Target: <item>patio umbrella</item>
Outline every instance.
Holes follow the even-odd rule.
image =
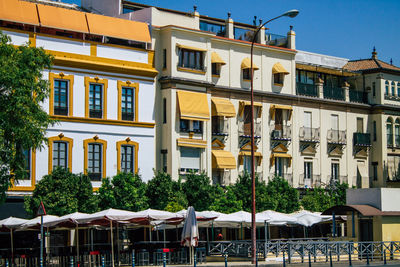
[[[194,247],[198,247],[198,236],[199,238],[198,226],[196,218],[196,213],[193,207],[191,206],[190,206],[187,211],[185,222],[183,227],[181,241],[181,245],[184,246],[189,247],[190,251],[190,260],[192,263],[192,258],[194,254],[193,251]]]
[[[39,216],[35,218],[27,221],[21,225],[20,226],[17,230],[19,231],[22,230],[26,230],[30,229],[35,230],[40,229],[41,220],[41,216]],[[56,220],[60,217],[52,215],[51,215],[44,215],[43,218],[43,226],[47,225],[46,224]]]
[[[297,219],[297,224],[298,224],[302,225],[306,227],[309,227],[315,224],[322,222],[322,216],[316,213],[311,212],[306,210],[302,210],[302,211],[291,213],[290,215]]]
[[[13,230],[23,224],[29,220],[27,220],[14,217],[10,217],[0,221],[0,231],[10,231],[11,249],[12,262],[13,262],[14,254],[13,235]]]

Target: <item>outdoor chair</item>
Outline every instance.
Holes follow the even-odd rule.
[[[204,247],[199,247],[201,248],[196,248],[196,252],[197,262],[200,263],[205,263],[206,261],[206,248]]]
[[[136,256],[138,265],[143,266],[145,266],[150,265],[150,261],[149,252],[147,250],[143,249],[138,251]]]

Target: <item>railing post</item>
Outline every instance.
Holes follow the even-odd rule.
[[[326,262],[328,262],[328,244],[325,245],[326,249],[325,252],[326,258]]]
[[[194,258],[194,262],[193,260],[194,266],[195,267],[197,266],[197,260],[196,251],[194,248],[194,256],[193,254]]]
[[[283,267],[286,267],[285,252],[285,250],[283,250]]]
[[[70,267],[74,267],[74,258],[72,255],[70,258]]]
[[[163,252],[163,267],[166,267],[166,254],[167,253]],[[196,267],[196,264],[195,265]]]
[[[384,251],[384,255],[383,259],[384,261],[384,265],[388,264],[387,263],[386,258],[386,248]]]
[[[133,248],[132,253],[132,267],[135,267],[135,251]]]
[[[330,249],[329,253],[330,263],[330,267],[333,267],[332,256],[332,252]]]
[[[288,243],[288,262],[290,265],[291,261],[291,243]]]
[[[305,253],[304,248],[304,244],[302,244],[301,247],[301,263],[304,263],[304,255]]]
[[[102,267],[105,267],[105,262],[104,255],[102,255],[101,258],[101,263]]]
[[[393,241],[391,241],[390,244],[390,260],[393,260],[394,259],[394,255],[393,257],[394,254],[394,252],[393,249],[394,251],[393,245]]]
[[[224,256],[225,267],[228,267],[228,254],[225,253]]]
[[[9,261],[10,260],[6,259],[6,265],[4,266],[9,267]]]
[[[369,256],[369,251],[367,251],[367,265],[370,265]]]
[[[308,256],[308,262],[309,262],[308,266],[311,267],[312,266],[311,259],[311,252],[309,249]]]

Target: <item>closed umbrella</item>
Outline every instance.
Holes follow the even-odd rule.
[[[190,260],[192,264],[192,260],[194,253],[193,254],[194,247],[198,247],[198,238],[199,236],[198,227],[195,210],[192,206],[190,206],[187,211],[185,222],[183,227],[181,241],[181,245],[184,246],[189,247],[190,251]]]

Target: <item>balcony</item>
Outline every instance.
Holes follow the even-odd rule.
[[[321,176],[319,175],[311,175],[311,177],[305,177],[305,175],[304,174],[300,174],[299,181],[299,188],[312,188],[321,186]]]
[[[272,179],[277,176],[285,179],[289,184],[289,185],[293,186],[293,175],[290,173],[281,173],[281,175],[279,175],[274,173],[270,173],[269,178]]]
[[[368,94],[365,92],[353,90],[349,90],[349,96],[350,102],[363,103],[368,103]]]
[[[291,127],[289,126],[281,126],[281,129],[275,129],[271,131],[271,140],[275,140],[290,141],[291,139]]]
[[[249,123],[244,123],[243,121],[239,121],[238,124],[238,126],[239,136],[242,137],[250,138],[251,136],[251,124]],[[254,125],[254,137],[257,138],[261,138],[261,122],[255,122]]]
[[[318,92],[317,88],[315,84],[309,84],[301,83],[297,82],[296,85],[296,91],[297,95],[301,95],[314,97],[318,97]]]
[[[268,45],[282,47],[287,47],[287,45],[288,41],[286,36],[269,33],[267,33],[265,34],[266,44]]]
[[[327,179],[328,183],[340,182],[338,183],[348,183],[348,176],[346,175],[342,175],[336,176],[328,175],[328,181]]]
[[[215,136],[228,136],[229,134],[229,124],[227,120],[222,120],[224,121],[221,121],[212,125],[212,135]]]
[[[331,130],[333,129],[329,130],[328,129],[327,138],[328,143],[335,144],[339,144],[343,145],[346,144],[346,139],[347,139],[346,135],[346,131],[336,130]]]
[[[299,137],[300,141],[307,142],[314,142],[316,143],[320,141],[320,130],[319,128],[301,127],[299,133]]]
[[[353,133],[353,140],[354,146],[369,147],[371,146],[371,141],[370,134],[368,133]]]
[[[387,134],[387,147],[392,148],[400,148],[400,135]],[[394,140],[393,139],[394,136]],[[394,143],[392,142],[394,141]]]
[[[230,183],[231,174],[231,170],[213,170],[212,176],[213,184],[225,185],[229,185]]]
[[[344,89],[342,88],[336,87],[324,86],[323,89],[324,98],[329,99],[337,100],[341,100],[343,101],[345,100],[345,96]]]

